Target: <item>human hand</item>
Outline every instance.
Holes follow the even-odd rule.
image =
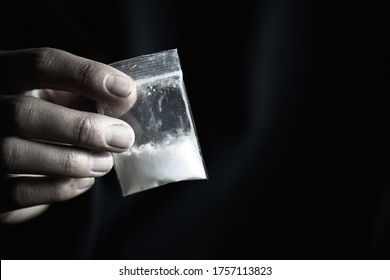
[[[110,107],[113,113],[118,116],[129,110],[136,100],[135,86],[130,77],[107,65],[76,56],[61,50],[49,48],[38,48],[13,51],[0,51],[0,116],[2,123],[0,134],[0,214],[0,221],[13,223],[27,220],[41,213],[51,204],[67,200],[77,196],[91,188],[94,183],[94,178],[104,175],[110,171],[113,166],[112,152],[122,152],[131,147],[134,141],[134,132],[127,123],[118,119],[93,113],[95,109],[95,101],[103,102]]]

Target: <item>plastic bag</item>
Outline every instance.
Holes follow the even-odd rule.
[[[119,154],[114,154],[114,165],[124,196],[166,184],[186,180],[208,179],[200,148],[185,88],[177,49],[173,49],[153,54],[145,55],[117,62],[110,65],[129,75],[135,81],[137,92],[137,99],[135,105],[125,114],[121,118],[130,124],[135,132],[135,143],[129,151]],[[100,114],[110,115],[110,110],[102,104],[98,104],[98,110]]]

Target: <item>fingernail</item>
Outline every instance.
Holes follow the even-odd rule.
[[[111,125],[109,130],[107,130],[106,139],[106,143],[111,147],[121,149],[128,149],[132,143],[134,139],[134,133],[130,127],[129,126],[121,125]]]
[[[132,88],[133,83],[131,78],[126,76],[114,75],[107,75],[105,81],[105,86],[106,88],[110,93],[119,97],[126,97],[130,95]]]
[[[94,182],[94,178],[80,178],[82,179],[77,179],[77,188],[80,190],[86,190],[92,187],[92,186]]]
[[[113,159],[111,154],[107,152],[103,152],[101,153],[92,153],[90,159],[91,157],[91,171],[94,173],[100,173],[96,175],[101,175],[106,173],[110,171],[113,166]]]

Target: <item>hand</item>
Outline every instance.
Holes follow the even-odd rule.
[[[95,177],[104,175],[110,171],[113,166],[112,152],[122,152],[131,147],[134,141],[134,131],[125,121],[95,113],[95,101],[102,102],[110,107],[115,116],[119,116],[130,109],[136,100],[135,85],[129,76],[107,65],[76,56],[60,50],[48,48],[39,48],[14,51],[0,51],[0,115],[2,126],[0,133],[0,214],[0,221],[5,222],[21,222],[36,216],[44,211],[50,204],[68,200],[83,193],[92,187]]]

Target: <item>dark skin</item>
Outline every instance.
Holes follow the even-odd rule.
[[[13,51],[0,51],[0,69],[2,74],[0,78],[0,115],[3,128],[0,134],[0,221],[10,223],[26,221],[42,213],[51,204],[61,202],[75,197],[90,189],[94,183],[94,178],[107,174],[113,167],[112,153],[124,152],[132,146],[134,141],[134,130],[125,122],[116,118],[131,108],[137,98],[134,83],[130,77],[107,65],[80,57],[61,50],[49,48],[38,48]],[[96,113],[96,101],[109,107],[114,117],[105,116]]]

